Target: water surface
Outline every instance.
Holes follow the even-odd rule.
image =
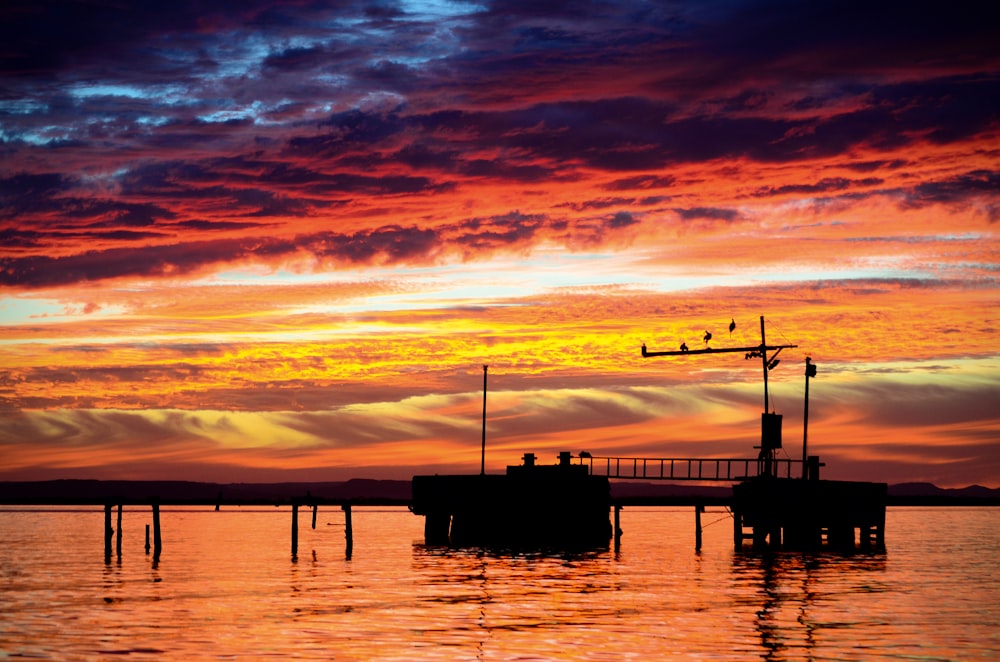
[[[734,553],[731,520],[726,511],[708,509],[702,552],[694,552],[694,510],[638,508],[622,511],[622,549],[558,555],[449,550],[422,546],[422,520],[403,509],[353,509],[353,557],[345,558],[344,514],[339,510],[320,510],[317,529],[310,529],[310,512],[300,513],[298,559],[290,558],[290,509],[162,509],[163,553],[158,563],[144,549],[148,509],[125,508],[122,558],[104,562],[103,509],[6,509],[0,513],[0,656],[66,660],[194,658],[201,659],[482,660],[1000,660],[1000,564],[997,559],[1000,508],[897,508],[888,510],[885,554]]]

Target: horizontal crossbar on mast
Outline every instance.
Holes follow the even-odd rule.
[[[669,356],[676,356],[702,354],[735,353],[738,352],[762,352],[790,348],[796,348],[798,345],[760,345],[749,347],[727,348],[710,348],[690,350],[660,351],[648,351],[643,343],[641,352],[643,357]]]

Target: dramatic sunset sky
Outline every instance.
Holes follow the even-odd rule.
[[[770,376],[771,405],[784,416],[784,457],[801,458],[805,357],[820,371],[810,383],[809,444],[830,478],[1000,487],[1000,18],[989,3],[799,2],[294,1],[65,2],[13,0],[0,7],[0,480],[75,478],[261,481],[408,478],[415,473],[479,470],[483,364],[489,364],[487,470],[498,473],[530,451],[548,464],[560,450],[644,457],[754,457],[763,406],[761,365],[738,354],[642,359],[640,349],[702,348],[705,330],[714,349],[757,345],[763,314],[769,343],[792,344]]]

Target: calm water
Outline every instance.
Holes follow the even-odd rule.
[[[359,660],[1000,660],[1000,509],[890,509],[887,519],[887,553],[875,555],[734,554],[731,521],[724,510],[707,511],[703,551],[694,552],[694,509],[627,509],[622,513],[623,549],[568,557],[485,554],[422,547],[422,519],[400,510],[354,508],[354,558],[345,560],[343,512],[320,510],[317,530],[310,529],[310,512],[300,514],[299,559],[290,560],[290,509],[162,510],[163,556],[156,565],[144,550],[148,509],[125,509],[122,559],[104,563],[103,509],[52,512],[41,509],[0,509],[0,656],[46,659],[275,658]]]

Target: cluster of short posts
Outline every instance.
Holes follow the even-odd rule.
[[[114,505],[110,503],[105,504],[105,562],[110,564],[112,556],[112,542],[114,538],[116,557],[120,563],[122,556],[122,515],[123,505],[119,502],[117,506],[117,527],[112,527],[112,513]],[[154,499],[151,502],[152,514],[153,542],[152,547],[154,564],[158,563],[162,552],[162,541],[158,500]],[[151,549],[150,540],[150,524],[145,525],[145,551],[148,555]]]
[[[122,518],[123,504],[118,501],[116,526],[111,524],[116,503],[105,503],[104,542],[105,562],[110,564],[112,559],[112,547],[119,563],[122,557]],[[148,555],[152,549],[154,566],[159,562],[163,548],[160,522],[159,499],[151,499],[152,517],[152,546],[150,524],[145,525],[145,551]],[[315,500],[308,497],[303,500],[294,500],[292,504],[291,541],[291,555],[293,562],[298,556],[298,522],[299,508],[304,505],[312,508],[312,529],[316,529],[319,503]],[[353,551],[352,507],[350,503],[343,503],[341,507],[345,515],[345,525],[346,559],[351,559]],[[219,503],[214,510],[219,511]]]
[[[316,529],[318,510],[318,503],[308,498],[303,501],[295,500],[292,504],[291,543],[291,556],[293,561],[298,559],[298,515],[299,507],[304,505],[312,508],[311,528]],[[350,503],[343,503],[341,507],[345,515],[345,558],[351,560],[353,551],[353,538],[352,509]]]

